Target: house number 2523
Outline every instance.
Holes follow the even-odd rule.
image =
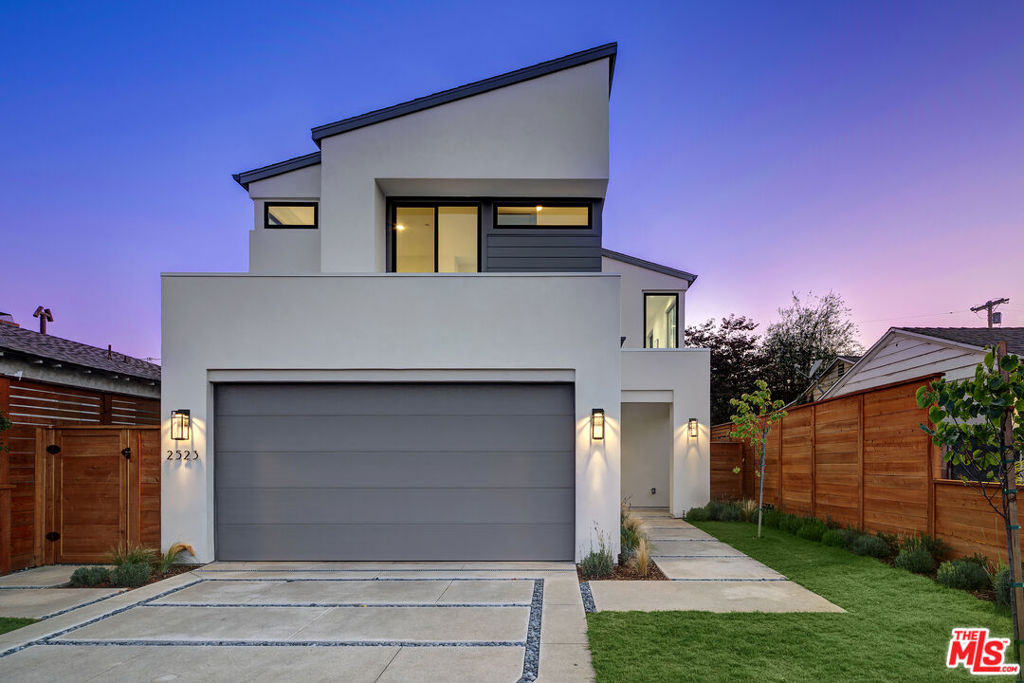
[[[168,450],[166,460],[195,460],[199,459],[199,455],[198,451],[193,451],[187,450],[183,451],[179,450],[176,451]]]

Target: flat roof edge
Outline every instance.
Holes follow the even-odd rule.
[[[501,88],[602,59],[610,57],[609,82],[610,89],[614,71],[617,43],[613,42],[551,60],[419,98],[312,128],[312,138],[318,146],[323,138],[328,137],[424,110]]]

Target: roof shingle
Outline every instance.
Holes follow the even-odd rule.
[[[967,327],[901,327],[895,329],[983,348],[997,343],[1006,340],[1008,352],[1015,354],[1024,354],[1024,327],[979,328]]]
[[[107,349],[103,349],[78,342],[6,324],[0,324],[0,350],[7,350],[49,360],[58,361],[153,381],[160,381],[160,366],[153,363],[112,351],[109,358]]]

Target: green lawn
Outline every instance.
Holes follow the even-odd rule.
[[[756,526],[743,523],[707,522],[696,525],[847,610],[846,614],[717,614],[700,612],[622,613],[607,612],[587,615],[591,648],[598,681],[717,681],[740,680],[802,681],[924,681],[973,678],[963,669],[946,670],[944,660],[952,628],[960,626],[988,627],[995,636],[1012,638],[1011,618],[993,604],[871,559],[802,539],[774,529],[764,529],[765,538],[756,539]]]
[[[9,632],[35,622],[36,619],[11,617],[0,617],[0,634]]]

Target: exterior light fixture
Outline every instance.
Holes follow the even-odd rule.
[[[688,421],[689,436],[695,438],[698,436],[698,422],[697,418],[690,417]]]
[[[180,409],[172,412],[171,419],[171,438],[176,441],[187,440],[191,439],[191,429],[190,410],[184,409]]]
[[[398,231],[404,231],[406,227],[402,224],[396,224],[395,226],[395,230]]]
[[[603,409],[595,408],[592,412],[591,435],[593,440],[601,440],[604,438],[605,424],[605,414]]]
[[[540,212],[542,211],[544,207],[541,205],[536,205],[535,210],[536,208],[536,212]]]

